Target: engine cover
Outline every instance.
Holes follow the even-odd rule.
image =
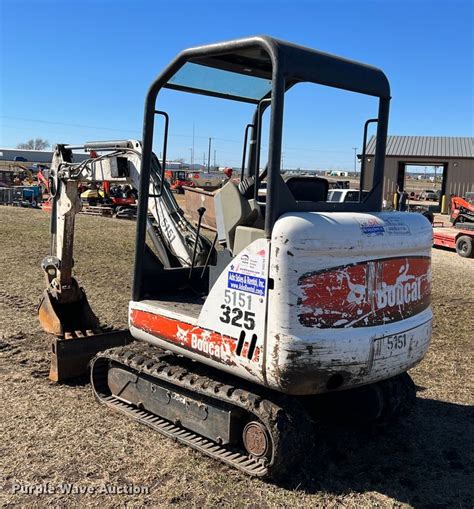
[[[390,212],[386,213],[295,213],[284,215],[276,222],[272,236],[269,276],[273,281],[273,290],[269,292],[266,343],[266,377],[268,385],[286,393],[307,394],[347,388],[370,383],[399,374],[418,363],[426,353],[431,336],[431,257],[432,231],[430,223],[420,214]]]

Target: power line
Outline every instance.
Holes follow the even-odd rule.
[[[54,125],[59,125],[71,127],[102,130],[129,133],[137,133],[141,134],[141,130],[129,129],[123,129],[101,126],[94,126],[82,124],[78,124],[63,122],[45,120],[11,116],[4,115],[0,115],[1,118],[32,122]],[[295,151],[321,153],[347,153],[347,151],[341,150],[334,150],[314,149],[299,147],[289,147],[285,146],[281,147],[286,151],[290,150]],[[194,125],[193,128],[193,135],[175,133],[168,135],[171,137],[197,138],[208,140],[209,136],[200,136],[194,134]],[[242,144],[241,140],[230,139],[217,137],[211,137],[214,139],[220,141],[232,143]],[[264,144],[261,149],[265,149]]]
[[[79,124],[63,122],[12,116],[6,115],[0,115],[0,118],[52,125],[66,126],[75,128],[101,130],[115,132],[120,132],[130,134],[132,133],[141,135],[141,131],[133,129],[128,130],[124,129],[101,126],[94,126],[83,124]],[[297,151],[301,153],[308,153],[347,154],[347,151],[341,150],[327,150],[310,148],[296,147],[292,147],[282,146],[283,151]],[[209,136],[200,136],[195,134],[195,129],[193,123],[193,131],[192,135],[175,133],[168,135],[172,138],[192,138],[193,142],[193,147],[191,160],[194,160],[195,151],[194,146],[194,139],[199,139],[209,141]],[[241,145],[243,141],[217,137],[212,137],[213,139],[227,143],[233,143]],[[300,158],[297,155],[293,156],[286,155],[286,160],[297,160]],[[234,155],[234,151],[228,151],[220,149],[220,152]],[[25,128],[9,126],[10,129],[22,130],[26,130]],[[262,145],[262,150],[266,150],[266,146]],[[208,157],[208,165],[210,165],[210,157]],[[162,134],[157,131],[155,134]],[[335,164],[341,164],[339,161]]]
[[[48,124],[53,125],[60,125],[64,126],[82,128],[103,130],[107,130],[121,132],[126,132],[128,133],[133,132],[138,133],[141,131],[131,129],[127,130],[108,127],[94,126],[78,124],[74,124],[54,121],[50,121],[39,119],[34,119],[1,115],[0,114],[0,118],[32,122]]]
[[[2,118],[23,121],[53,125],[58,125],[70,127],[110,131],[141,134],[142,132],[141,130],[129,129],[128,130],[109,127],[99,126],[95,126],[62,122],[55,121],[51,121],[40,119],[35,119],[2,115],[0,115],[0,118]],[[169,135],[171,137],[178,137],[191,138],[191,135],[174,133]],[[208,137],[206,136],[194,136],[197,138],[206,139],[207,141]],[[158,134],[157,132],[154,134]]]

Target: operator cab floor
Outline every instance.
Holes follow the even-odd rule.
[[[151,300],[149,299],[141,301],[143,303],[155,309],[159,315],[159,309],[163,309],[177,313],[196,319],[198,318],[207,296],[195,295],[188,295],[171,294],[169,295],[160,295],[160,298]]]

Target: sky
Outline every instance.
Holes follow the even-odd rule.
[[[357,0],[273,1],[255,0],[203,1],[89,0],[0,0],[0,148],[12,147],[31,138],[44,137],[51,143],[80,143],[93,140],[141,138],[144,103],[148,88],[159,73],[183,48],[257,34],[265,34],[373,65],[382,69],[389,78],[392,94],[389,135],[473,136],[474,1],[461,0]],[[285,120],[283,136],[283,166],[287,168],[324,169],[353,169],[355,150],[361,152],[363,122],[376,114],[376,99],[306,83],[291,90],[285,102]],[[170,113],[169,159],[181,158],[202,163],[207,156],[209,137],[211,141],[211,162],[223,166],[240,166],[244,127],[251,119],[253,107],[245,104],[165,90],[159,97],[157,107]],[[162,128],[158,121],[155,138],[157,154],[161,151]],[[264,154],[269,144],[263,135]]]

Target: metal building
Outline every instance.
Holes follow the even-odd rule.
[[[408,165],[425,166],[434,166],[443,167],[443,176],[441,187],[440,207],[445,203],[445,209],[450,195],[464,196],[465,192],[474,191],[474,137],[401,136],[388,136],[385,162],[384,195],[389,201],[396,191],[397,185],[404,190],[406,168]],[[364,188],[370,188],[369,184],[372,180],[376,137],[372,136],[367,145],[365,152],[365,161],[361,162],[364,167]],[[358,156],[362,159],[362,155]]]
[[[53,155],[53,151],[39,150],[32,150],[12,148],[0,148],[0,161],[11,162],[18,161],[16,162],[35,163],[51,163]],[[88,158],[89,154],[74,153],[74,162],[80,162]]]

